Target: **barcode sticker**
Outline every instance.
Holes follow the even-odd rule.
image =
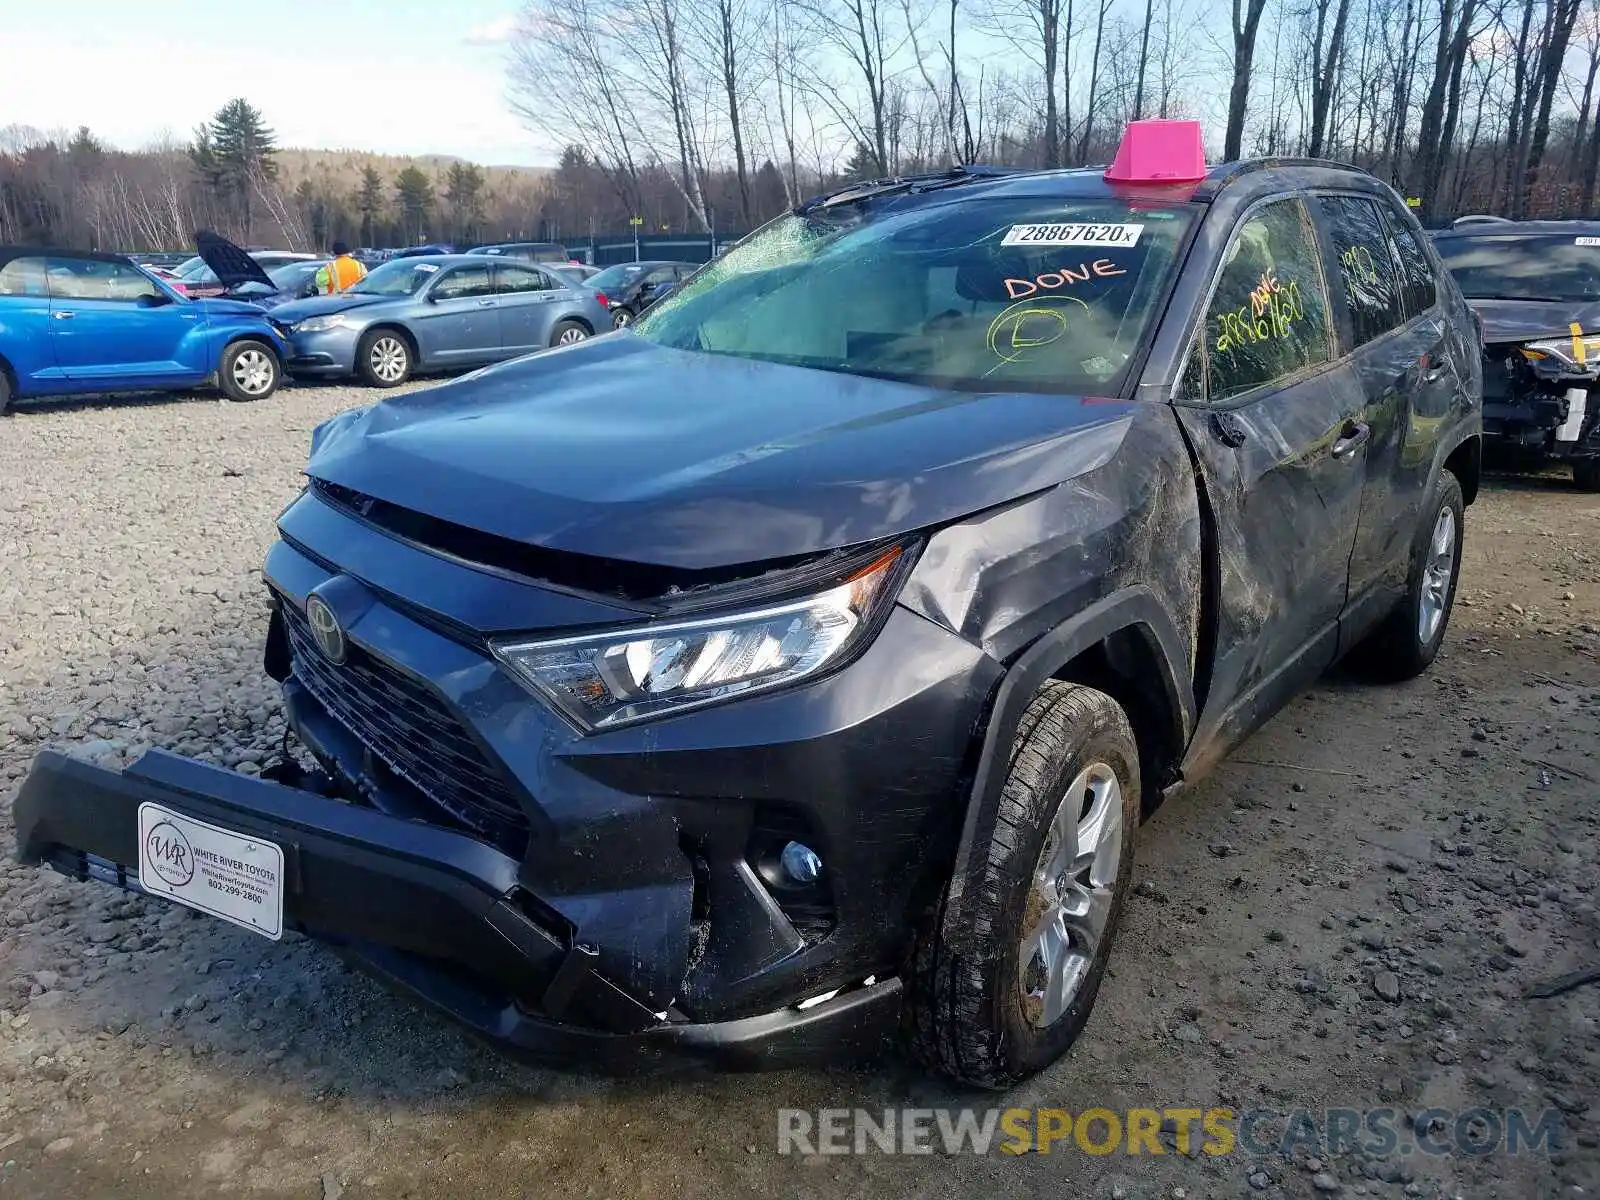
[[[1039,223],[1011,226],[1002,240],[1002,245],[1083,246],[1131,247],[1136,244],[1144,228],[1144,224],[1054,223]]]
[[[1592,236],[1579,236],[1575,238],[1575,244],[1579,246],[1591,247],[1600,246],[1600,237]]]

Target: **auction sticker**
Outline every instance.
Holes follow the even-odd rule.
[[[142,803],[138,808],[140,885],[149,893],[162,896],[279,941],[282,935],[284,859],[281,848],[276,844],[235,833],[150,803]]]
[[[1576,246],[1591,247],[1600,246],[1600,237],[1590,236],[1579,236],[1574,239]]]
[[[1100,246],[1119,247],[1136,245],[1144,224],[1076,223],[1038,223],[1011,226],[1002,240],[1002,245],[1072,246]]]

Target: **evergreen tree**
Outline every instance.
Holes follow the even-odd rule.
[[[395,180],[395,190],[402,214],[405,236],[414,244],[422,241],[430,212],[434,203],[434,190],[431,179],[415,165],[409,165],[398,173]]]
[[[244,237],[249,240],[252,223],[252,191],[257,183],[273,180],[277,175],[275,135],[265,123],[260,111],[243,98],[237,98],[226,103],[209,122],[199,126],[189,156],[205,184],[223,200],[232,202],[240,218]]]
[[[457,162],[451,165],[446,175],[446,188],[444,197],[449,207],[453,226],[453,235],[456,240],[469,242],[477,239],[483,220],[485,174],[476,164]]]
[[[366,246],[372,246],[376,243],[378,218],[383,209],[384,189],[382,177],[375,167],[368,163],[362,170],[360,186],[356,198],[356,206],[361,218],[361,243]]]

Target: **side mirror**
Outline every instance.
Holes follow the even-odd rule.
[[[147,308],[161,307],[173,303],[173,298],[161,290],[155,292],[143,293],[139,295],[136,302],[140,307]]]

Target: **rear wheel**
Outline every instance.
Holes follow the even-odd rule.
[[[620,306],[612,312],[612,319],[614,328],[620,329],[632,324],[635,317],[631,310]]]
[[[551,346],[572,345],[587,339],[591,336],[589,330],[581,323],[571,320],[563,320],[557,324],[552,332]]]
[[[1453,607],[1461,559],[1464,525],[1464,505],[1461,487],[1453,472],[1442,471],[1414,543],[1406,596],[1358,648],[1359,659],[1370,675],[1390,682],[1417,677],[1431,665],[1442,644]]]
[[[13,392],[9,376],[4,367],[0,367],[0,416],[5,415],[11,411],[10,406],[13,396]]]
[[[244,340],[230,344],[223,353],[218,370],[218,382],[220,390],[227,399],[238,402],[251,402],[269,398],[277,388],[281,378],[281,369],[277,355],[271,347],[259,341]]]
[[[407,338],[394,329],[376,329],[366,333],[359,342],[356,357],[357,369],[363,380],[371,386],[386,388],[398,386],[409,378],[414,368],[414,356]]]
[[[1600,492],[1600,457],[1573,460],[1572,467],[1574,483],[1581,490],[1592,492]],[[4,410],[4,404],[0,401],[0,411]]]
[[[1086,1022],[1109,958],[1110,947],[1131,878],[1134,837],[1141,810],[1137,746],[1124,711],[1110,696],[1085,686],[1051,681],[1035,696],[1020,724],[989,842],[976,850],[962,887],[964,913],[953,919],[942,905],[920,936],[910,974],[908,1016],[913,1050],[926,1064],[963,1082],[988,1087],[1006,1087],[1047,1066],[1067,1050]]]

